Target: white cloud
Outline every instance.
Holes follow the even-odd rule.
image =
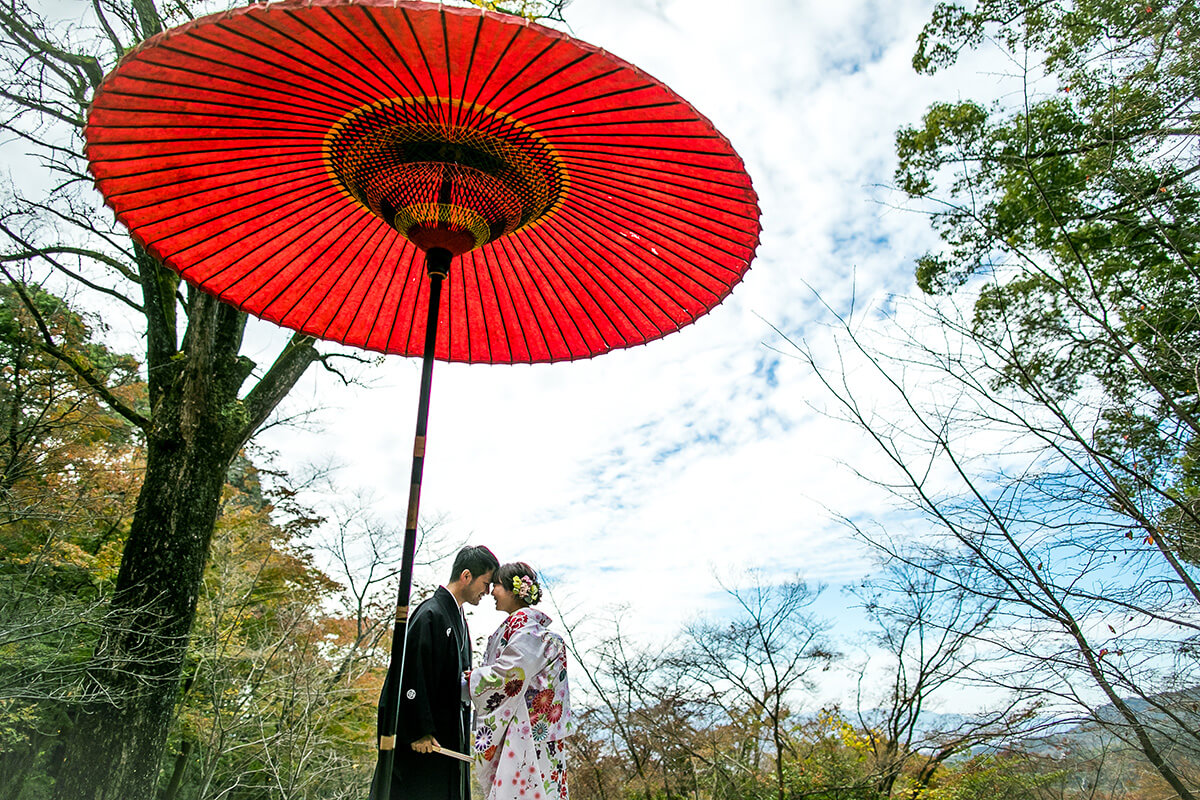
[[[511,558],[536,549],[554,572],[583,566],[576,579],[587,584],[590,564],[611,565],[635,583],[704,584],[713,564],[740,561],[751,565],[782,556],[816,577],[848,574],[839,557],[846,548],[818,503],[848,496],[846,476],[831,468],[843,435],[805,406],[812,390],[801,368],[762,346],[775,335],[760,317],[801,332],[816,313],[807,282],[843,305],[855,270],[860,291],[904,290],[921,219],[887,214],[873,199],[872,185],[888,181],[892,134],[898,119],[915,117],[918,79],[901,68],[929,6],[921,3],[850,3],[821,8],[784,2],[743,4],[736,12],[719,3],[600,3],[579,0],[569,10],[574,33],[655,74],[712,119],[745,158],[763,204],[764,244],[745,282],[724,305],[694,325],[657,343],[586,362],[534,367],[436,366],[423,509],[448,513],[456,528]],[[388,358],[370,391],[335,389],[327,377],[316,378],[310,396],[340,406],[322,434],[290,434],[267,442],[295,457],[332,451],[348,464],[343,481],[373,484],[398,516],[405,505],[418,369],[415,363]],[[880,256],[880,245],[895,237],[905,246]],[[690,601],[681,598],[671,617],[685,615]]]
[[[571,364],[496,367],[436,365],[422,508],[426,519],[444,512],[457,536],[491,546],[503,560],[525,559],[557,579],[553,596],[580,618],[609,604],[629,602],[634,635],[664,637],[714,601],[714,572],[751,566],[835,584],[856,580],[868,567],[863,553],[827,509],[860,519],[881,519],[891,510],[886,496],[853,477],[853,468],[870,472],[877,453],[849,428],[815,412],[825,397],[801,361],[787,357],[768,321],[792,335],[823,340],[816,291],[837,310],[911,291],[913,258],[934,241],[922,216],[889,209],[894,133],[955,81],[915,76],[909,65],[916,35],[932,8],[928,1],[822,4],[764,0],[733,5],[705,0],[576,0],[567,13],[575,35],[622,57],[668,84],[713,121],[742,155],[760,198],[764,230],[758,256],[744,282],[725,303],[693,325],[651,345]],[[346,464],[341,481],[376,491],[382,514],[404,519],[419,369],[418,363],[390,357],[368,372],[377,384],[368,389],[338,387],[329,375],[315,374],[288,401],[289,408],[328,403],[321,432],[270,431],[262,439],[286,464],[333,455]],[[487,599],[472,616],[478,634],[499,620]],[[260,325],[256,336],[279,339]]]

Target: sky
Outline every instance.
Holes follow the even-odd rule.
[[[880,522],[892,514],[892,500],[854,475],[875,470],[879,456],[854,430],[822,413],[828,402],[813,376],[777,331],[824,346],[829,319],[821,304],[870,316],[913,291],[913,259],[935,243],[927,222],[890,189],[896,129],[916,122],[931,101],[990,92],[991,78],[969,65],[942,77],[917,76],[909,65],[918,33],[934,4],[920,0],[846,0],[834,4],[791,0],[575,0],[566,13],[572,35],[612,52],[666,83],[713,122],[743,158],[760,200],[763,231],[752,269],[727,300],[694,324],[657,342],[579,362],[531,366],[435,365],[421,519],[439,518],[449,540],[488,545],[502,561],[525,560],[542,572],[565,622],[585,628],[620,608],[627,631],[644,642],[665,641],[698,616],[719,617],[729,606],[721,585],[734,586],[752,569],[775,581],[797,576],[829,587],[818,609],[847,632],[861,622],[840,589],[871,571],[871,558],[851,537],[837,516]],[[302,471],[305,464],[336,462],[339,494],[367,492],[379,517],[403,527],[420,363],[389,356],[357,373],[368,385],[345,387],[333,375],[314,369],[288,399],[284,413],[318,407],[312,429],[268,429],[257,440],[285,469]],[[502,618],[488,597],[469,615],[474,634],[487,634]],[[268,362],[282,335],[263,323],[251,332],[261,364]],[[443,581],[448,564],[417,577]]]
[[[829,354],[828,308],[870,319],[913,292],[913,260],[936,242],[927,220],[891,189],[896,129],[917,122],[930,102],[992,95],[1001,83],[977,61],[935,77],[915,75],[910,64],[918,32],[934,8],[931,0],[744,0],[573,0],[566,13],[570,34],[623,58],[667,84],[721,130],[745,162],[762,210],[761,245],[745,279],[722,304],[685,329],[649,344],[570,364],[493,366],[436,364],[421,507],[422,521],[442,519],[443,550],[463,542],[488,545],[502,561],[526,560],[543,574],[556,616],[585,633],[620,612],[624,630],[643,643],[665,642],[697,617],[718,618],[730,608],[722,586],[736,586],[754,569],[771,582],[794,578],[829,587],[817,607],[846,636],[864,622],[841,589],[871,573],[872,560],[838,518],[885,525],[896,518],[892,499],[855,474],[884,474],[878,453],[854,429],[823,414],[830,401],[783,335]],[[322,369],[312,368],[279,410],[283,417],[314,410],[307,427],[273,426],[256,437],[255,459],[299,475],[314,465],[336,464],[336,490],[316,499],[333,504],[364,494],[379,521],[403,528],[420,366],[415,359],[382,357],[363,367],[346,366],[360,382],[349,386]],[[289,333],[256,321],[249,328],[247,354],[265,368]],[[475,635],[488,634],[503,618],[488,597],[468,617]],[[110,333],[138,347],[139,331],[114,320]],[[446,579],[448,560],[416,576],[427,585]]]

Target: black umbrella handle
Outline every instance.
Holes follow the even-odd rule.
[[[396,742],[400,718],[400,692],[405,661],[407,624],[415,554],[420,495],[423,472],[429,407],[442,282],[449,272],[451,252],[440,248],[432,248],[426,252],[426,266],[430,281],[425,337],[405,536],[399,588],[388,672],[381,695],[378,725],[378,762],[370,796],[374,800],[389,800],[395,748],[409,744]]]

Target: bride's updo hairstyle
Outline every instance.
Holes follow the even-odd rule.
[[[512,562],[501,565],[494,574],[493,582],[502,586],[513,594],[523,606],[534,605],[542,599],[543,594],[536,571],[525,562]]]

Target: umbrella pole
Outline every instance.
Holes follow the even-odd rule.
[[[374,800],[390,800],[395,747],[409,744],[397,742],[400,714],[400,691],[404,665],[407,625],[415,554],[419,504],[424,461],[428,414],[442,281],[448,275],[451,253],[442,248],[432,248],[426,252],[426,266],[430,282],[421,378],[402,564],[389,667],[380,702],[378,741],[378,762],[370,797]]]

